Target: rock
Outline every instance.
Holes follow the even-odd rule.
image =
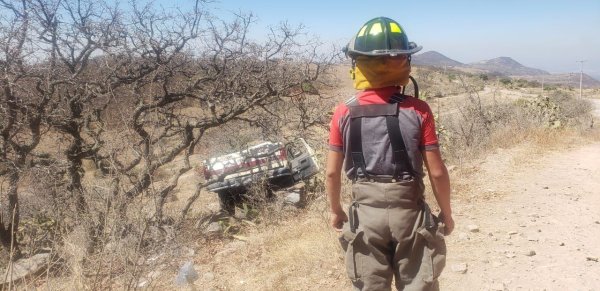
[[[8,266],[8,270],[2,270],[0,280],[0,286],[7,283],[12,282],[18,281],[24,279],[28,277],[34,276],[40,273],[48,268],[48,264],[50,260],[50,253],[40,253],[42,254],[37,254],[25,259],[21,259]]]
[[[562,242],[558,245],[561,246],[565,246],[565,244],[566,243]]]
[[[511,252],[507,252],[506,254],[505,252],[505,256],[508,258],[513,258],[517,256],[515,254]]]
[[[514,231],[511,231],[507,234],[511,235],[515,235],[519,233],[519,232],[512,230]]]
[[[505,285],[502,283],[493,283],[492,285],[491,283],[490,290],[499,291],[504,291],[505,289]]]
[[[465,263],[459,263],[457,264],[453,264],[451,267],[451,269],[453,272],[463,274],[467,272],[468,268],[467,264]]]
[[[544,186],[543,189],[549,189],[549,187],[548,186]]]
[[[295,206],[300,207],[304,206],[305,199],[305,183],[301,182],[294,185],[286,189],[281,190],[276,192],[276,196],[284,196],[283,202],[286,204],[290,204]]]
[[[145,279],[144,280],[143,278],[139,280],[137,286],[139,288],[144,288],[148,286],[149,285],[149,281]]]
[[[163,273],[159,270],[154,270],[150,272],[149,272],[147,276],[146,277],[153,280],[159,278],[159,276]]]
[[[301,199],[301,197],[300,193],[296,192],[289,192],[285,195],[284,200],[284,202],[288,204],[296,205],[300,203]]]
[[[475,233],[479,232],[479,227],[477,225],[471,224],[473,225],[468,225],[467,227],[470,232]]]
[[[210,234],[219,233],[217,232],[222,232],[222,228],[220,223],[216,222],[211,222],[207,227],[205,231],[205,233]]]
[[[589,261],[597,262],[599,261],[598,257],[588,257],[590,256],[586,257],[586,260]]]
[[[469,240],[469,236],[465,233],[459,233],[459,240],[464,241],[465,241]]]
[[[206,282],[210,282],[214,280],[215,278],[214,274],[212,272],[208,272],[206,273],[202,276],[202,280]]]
[[[600,221],[595,221],[596,224],[600,224]]]
[[[529,250],[531,251],[527,251],[523,254],[526,256],[535,256],[536,254],[537,253],[533,250]]]

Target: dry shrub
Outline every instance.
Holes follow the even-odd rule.
[[[590,127],[592,106],[589,101],[576,98],[564,91],[557,91],[550,96],[527,99],[519,99],[515,101],[502,103],[494,102],[484,103],[477,93],[470,93],[466,103],[460,105],[459,113],[444,120],[439,124],[439,128],[444,129],[439,133],[445,157],[452,161],[460,161],[467,160],[486,152],[490,149],[501,147],[508,147],[526,140],[538,140],[542,137],[550,137],[563,130],[577,132]]]
[[[297,290],[304,285],[316,290],[329,289],[337,290],[349,288],[349,283],[345,278],[342,250],[337,241],[336,234],[329,227],[327,221],[327,207],[325,199],[320,199],[309,203],[305,209],[292,211],[269,223],[261,223],[254,226],[247,226],[240,231],[239,236],[246,237],[244,241],[233,239],[225,242],[220,251],[198,267],[204,270],[210,270],[216,278],[211,281],[200,281],[198,285],[220,289],[233,290]],[[329,271],[332,275],[326,275]]]
[[[268,37],[260,41],[250,40],[249,28],[255,20],[254,15],[237,13],[227,22],[210,15],[209,1],[195,1],[194,10],[183,11],[134,2],[127,7],[102,1],[67,1],[58,5],[53,1],[2,1],[5,17],[0,18],[1,52],[8,60],[2,64],[3,78],[0,119],[3,130],[0,157],[0,176],[9,185],[0,189],[0,239],[2,256],[10,252],[6,246],[23,244],[14,259],[50,250],[61,256],[61,275],[71,275],[76,288],[107,289],[116,286],[135,289],[145,258],[158,251],[163,251],[172,239],[183,232],[176,227],[188,225],[186,215],[202,191],[202,180],[187,181],[195,191],[184,206],[170,204],[176,190],[203,158],[243,147],[258,140],[285,141],[300,135],[318,137],[311,128],[325,126],[327,113],[322,108],[331,106],[321,92],[331,84],[327,71],[337,56],[323,51],[316,39],[304,37],[302,27],[293,27],[286,23],[268,30]],[[262,205],[269,197],[256,190],[250,204]],[[16,213],[12,224],[9,211]]]

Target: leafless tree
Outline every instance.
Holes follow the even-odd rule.
[[[99,1],[83,0],[0,0],[0,60],[2,95],[0,118],[0,170],[7,187],[1,188],[4,212],[0,219],[0,237],[4,251],[18,245],[15,240],[20,218],[19,188],[24,183],[23,176],[34,168],[52,166],[51,176],[60,181],[47,190],[56,199],[64,200],[65,210],[55,212],[56,218],[67,231],[82,221],[88,222],[90,240],[89,251],[117,235],[123,235],[130,208],[144,199],[154,202],[154,209],[145,220],[145,224],[161,226],[171,220],[164,215],[165,199],[178,184],[182,175],[194,168],[189,159],[207,131],[234,121],[259,126],[261,116],[285,117],[285,108],[296,107],[300,111],[299,123],[303,129],[324,122],[307,104],[308,95],[319,96],[309,88],[322,87],[324,78],[335,58],[328,54],[320,54],[315,43],[303,35],[303,29],[284,23],[271,29],[266,40],[261,42],[249,39],[249,31],[255,17],[251,14],[238,14],[230,21],[223,21],[209,14],[205,2],[198,0],[188,10],[159,10],[150,4],[142,6],[135,2],[126,9]],[[100,172],[97,182],[107,186],[100,189],[84,181],[86,160],[92,160]],[[166,180],[156,178],[160,169],[169,165],[175,173]],[[181,213],[182,220],[203,187],[199,182],[196,192]]]

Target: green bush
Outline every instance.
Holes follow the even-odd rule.
[[[512,84],[512,80],[509,78],[502,78],[498,81],[504,85],[508,85]]]

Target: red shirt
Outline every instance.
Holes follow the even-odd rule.
[[[423,175],[423,160],[421,151],[438,148],[438,140],[436,134],[434,118],[430,108],[426,102],[410,96],[404,96],[402,100],[398,102],[399,110],[398,116],[403,140],[407,150],[409,158],[413,168],[422,179]],[[392,151],[386,126],[376,122],[365,120],[362,124],[362,132],[363,154],[366,161],[366,169],[369,174],[385,176],[393,173]],[[345,171],[350,179],[354,174],[354,167],[348,147],[349,141],[349,107],[343,102],[337,106],[330,124],[329,147],[332,151],[345,152]],[[366,90],[357,94],[358,104],[362,105],[379,104],[387,104],[391,96],[398,92],[396,87],[388,87],[371,90]]]
[[[424,101],[415,98],[411,96],[407,96],[405,100],[399,103],[400,110],[414,110],[420,116],[421,130],[420,148],[427,149],[436,148],[438,145],[433,114],[428,104]],[[343,139],[340,122],[342,118],[347,117],[349,110],[345,103],[341,103],[336,108],[330,124],[329,143],[331,149],[335,151],[342,151],[343,145]],[[394,86],[364,91],[358,93],[359,104],[363,105],[374,104],[387,104],[389,99],[397,90]]]

